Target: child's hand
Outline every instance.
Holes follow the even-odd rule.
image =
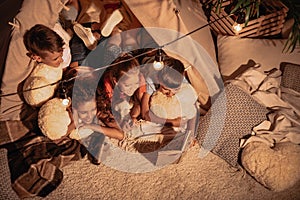
[[[99,125],[93,124],[87,124],[81,123],[79,124],[78,125],[78,129],[89,129],[94,130],[95,128],[94,127]]]
[[[130,116],[131,115],[126,115],[128,116],[124,117],[123,121],[121,122],[121,126],[122,130],[126,132],[126,131],[130,131],[133,127],[134,123]]]
[[[174,119],[167,119],[166,121],[166,125],[170,124],[171,126],[180,127],[182,125],[187,123],[188,119],[184,117],[178,117]]]

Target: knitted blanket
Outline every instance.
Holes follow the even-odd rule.
[[[85,154],[85,150],[78,141],[65,138],[59,141],[54,142],[45,137],[32,132],[30,132],[20,139],[12,143],[6,145],[9,170],[10,170],[12,187],[20,198],[36,196],[44,197],[57,188],[63,178],[63,174],[61,170],[62,167],[73,161],[81,159]]]

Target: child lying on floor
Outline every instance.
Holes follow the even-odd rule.
[[[28,77],[27,77],[23,87],[24,93],[24,97],[26,101],[29,105],[38,107],[48,100],[53,97],[56,87],[55,83],[62,78],[63,70],[70,62],[68,58],[70,55],[65,47],[65,42],[62,37],[53,30],[46,26],[41,24],[37,24],[26,31],[23,37],[23,41],[27,51],[29,52],[27,54],[36,64],[34,68]],[[49,87],[42,87],[47,85]],[[35,89],[40,87],[40,89]]]
[[[186,124],[188,124],[188,129],[194,132],[195,127],[195,123],[197,111],[197,94],[193,88],[184,77],[185,69],[182,62],[172,57],[166,56],[164,59],[164,67],[160,71],[156,71],[150,75],[146,76],[147,86],[147,92],[144,93],[142,100],[142,115],[145,120],[151,121],[157,123],[161,123],[169,125],[175,127],[185,127]],[[155,70],[149,68],[153,67],[150,64],[146,66],[151,71]]]
[[[115,128],[105,126],[98,118],[99,112],[97,108],[97,99],[96,95],[98,78],[90,67],[78,67],[73,69],[68,73],[74,74],[73,70],[78,72],[74,73],[79,75],[75,80],[74,84],[70,84],[67,89],[69,94],[67,95],[71,97],[72,107],[72,116],[75,127],[78,131],[80,137],[83,138],[94,132],[102,133],[110,138],[114,138],[120,140],[123,138],[123,132]]]
[[[115,65],[108,68],[104,73],[100,82],[100,87],[105,92],[100,95],[103,95],[110,101],[112,114],[113,114],[115,119],[118,124],[112,125],[120,127],[123,131],[123,129],[130,129],[131,125],[139,119],[140,115],[140,104],[142,96],[145,91],[145,81],[143,76],[140,72],[139,64],[137,60],[131,55],[126,53],[114,60]]]
[[[108,127],[98,119],[99,111],[97,108],[97,101],[96,94],[98,78],[90,67],[79,67],[77,68],[73,68],[66,73],[63,80],[68,80],[74,76],[78,76],[75,80],[64,83],[66,95],[71,98],[71,105],[62,105],[62,99],[58,98],[54,98],[45,103],[40,109],[38,119],[39,126],[43,133],[52,140],[57,142],[67,136],[73,139],[79,140],[81,144],[85,146],[91,156],[91,161],[95,164],[99,164],[100,159],[99,154],[105,145],[106,137],[118,140],[123,140],[124,135],[122,130],[112,127]]]

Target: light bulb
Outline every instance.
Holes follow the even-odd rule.
[[[164,66],[162,52],[161,48],[159,48],[156,55],[155,56],[155,61],[153,62],[153,66],[155,70],[161,70]]]
[[[233,25],[233,29],[234,29],[236,35],[238,35],[242,29],[242,25],[238,23],[234,23]]]
[[[68,98],[66,98],[62,100],[62,104],[65,106],[68,106],[70,102],[70,99]]]
[[[164,67],[164,63],[161,61],[154,61],[153,64],[154,69],[156,70],[160,70]]]

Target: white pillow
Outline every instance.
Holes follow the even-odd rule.
[[[220,71],[223,76],[229,76],[243,64],[247,64],[248,60],[251,59],[260,64],[263,68],[263,70],[269,70],[273,68],[279,68],[281,62],[289,62],[293,63],[300,64],[300,49],[295,49],[293,53],[283,53],[283,48],[285,44],[286,40],[282,39],[260,39],[244,38],[240,38],[236,36],[218,36],[217,40],[218,54],[218,59]]]

